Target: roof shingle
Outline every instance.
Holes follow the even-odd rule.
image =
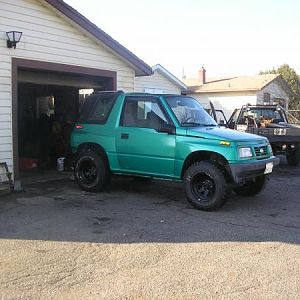
[[[198,80],[194,78],[188,79],[184,81],[187,86],[189,91],[199,93],[220,92],[252,91],[256,91],[260,90],[277,78],[281,74],[262,74],[264,75],[248,76],[243,76],[227,78],[213,78],[207,79],[206,83],[200,85]]]

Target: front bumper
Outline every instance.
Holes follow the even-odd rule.
[[[234,183],[239,184],[243,183],[247,180],[254,178],[258,176],[264,175],[265,170],[266,168],[266,164],[269,163],[273,162],[273,167],[277,166],[281,160],[277,157],[272,156],[271,158],[258,161],[241,164],[230,164],[229,166]]]

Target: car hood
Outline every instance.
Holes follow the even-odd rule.
[[[202,127],[195,127],[187,128],[185,133],[189,136],[205,138],[219,140],[225,140],[233,142],[237,142],[241,141],[243,142],[247,141],[251,142],[256,141],[264,141],[267,139],[266,138],[253,134],[241,132],[234,130],[222,127],[216,126],[206,127],[200,126]]]
[[[282,122],[278,122],[280,123],[271,123],[266,126],[266,128],[295,128],[300,129],[300,125],[298,124],[294,124]]]

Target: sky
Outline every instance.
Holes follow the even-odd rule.
[[[196,77],[199,69],[203,66],[206,70],[207,77],[255,75],[261,71],[276,68],[285,63],[289,64],[300,75],[300,1],[296,0],[122,0],[63,0],[66,2],[149,65],[152,66],[159,63],[181,80],[183,75],[190,77]]]

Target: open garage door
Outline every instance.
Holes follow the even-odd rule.
[[[64,157],[66,167],[70,166],[70,149],[69,145],[70,135],[74,124],[78,116],[81,106],[84,102],[87,95],[95,90],[100,91],[115,90],[116,73],[112,72],[68,66],[50,64],[46,63],[36,64],[28,64],[28,61],[18,60],[16,74],[15,78],[13,78],[13,93],[14,161],[14,170],[15,182],[20,180],[21,177],[43,170],[43,173],[56,170],[57,162],[58,158]]]

